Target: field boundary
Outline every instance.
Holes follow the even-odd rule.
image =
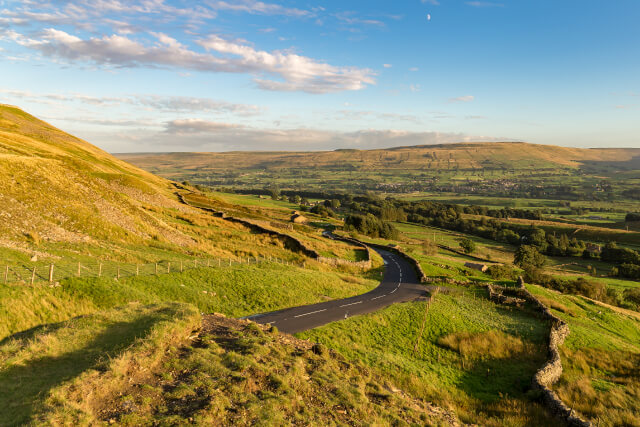
[[[191,207],[209,212],[214,216],[224,220],[242,225],[256,232],[260,233],[267,234],[280,240],[285,244],[285,248],[295,252],[299,252],[308,257],[317,261],[330,265],[348,265],[368,269],[372,267],[372,260],[370,252],[366,247],[367,261],[351,261],[338,258],[330,258],[322,256],[314,249],[310,248],[302,241],[288,234],[265,227],[252,221],[227,215],[225,212],[219,211],[209,207],[196,206],[187,201],[183,194],[175,192],[181,202]],[[362,248],[366,246],[361,243],[357,245]]]
[[[533,386],[542,392],[543,400],[553,414],[563,419],[568,425],[578,427],[593,427],[592,423],[584,419],[575,411],[563,402],[559,397],[550,387],[557,382],[563,373],[562,363],[559,351],[559,347],[563,344],[570,331],[567,323],[553,314],[551,310],[526,289],[523,278],[519,277],[517,291],[528,300],[535,305],[537,309],[541,312],[542,316],[551,322],[548,347],[548,357],[547,361],[535,374],[533,380]]]

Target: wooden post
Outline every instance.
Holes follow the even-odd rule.
[[[140,265],[136,264],[136,276],[139,276],[139,266]]]
[[[218,267],[221,267],[221,259],[218,259]]]
[[[155,263],[155,275],[159,274],[158,273],[158,265],[159,264]]]
[[[53,282],[54,270],[54,264],[50,264],[49,271],[49,281],[50,283]]]
[[[33,285],[35,280],[36,272],[36,266],[34,266],[32,274],[31,283],[31,285]]]
[[[78,263],[77,276],[79,277],[81,273],[81,265],[79,261]]]
[[[233,265],[232,264],[232,261],[230,257],[229,259],[229,266]]]
[[[170,273],[170,266],[171,264],[168,260],[167,273]]]
[[[102,264],[100,261],[99,266],[98,278],[99,277],[101,277],[102,271]]]
[[[7,265],[5,269],[4,282],[6,283],[8,282],[9,266]]]
[[[184,262],[180,261],[180,272],[183,272],[183,263]]]
[[[195,259],[194,262],[194,268],[197,268],[197,259]]]
[[[210,259],[208,259],[207,262],[207,267],[210,267]]]
[[[120,268],[118,265],[117,270],[117,278],[119,281],[120,277]]]

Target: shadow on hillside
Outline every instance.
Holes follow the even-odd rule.
[[[90,369],[100,369],[107,360],[115,356],[134,342],[136,338],[147,335],[156,323],[167,318],[167,310],[162,310],[138,317],[129,322],[125,321],[111,323],[82,348],[56,356],[34,357],[22,364],[11,366],[0,371],[0,426],[14,426],[27,424],[45,400],[52,389]],[[24,339],[35,338],[38,332],[53,332],[65,325],[58,323],[35,328],[2,340],[3,345],[16,338]]]

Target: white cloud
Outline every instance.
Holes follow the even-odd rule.
[[[334,14],[334,15],[338,20],[350,25],[367,25],[380,27],[384,27],[385,23],[381,21],[373,19],[365,19],[356,17],[354,12],[342,12]]]
[[[249,73],[255,75],[254,80],[261,89],[280,91],[303,91],[311,93],[325,93],[349,90],[359,90],[375,83],[373,70],[354,67],[343,67],[335,66],[293,53],[281,51],[270,52],[257,50],[247,44],[226,40],[216,35],[211,35],[197,42],[208,51],[218,55],[193,51],[176,40],[162,33],[152,33],[158,40],[157,44],[149,46],[121,35],[95,37],[86,40],[53,28],[43,30],[40,40],[32,40],[14,32],[7,32],[8,36],[19,44],[36,50],[47,56],[65,59],[71,61],[89,61],[97,64],[131,68],[140,67],[168,67],[195,70],[205,72]],[[275,76],[277,80],[264,78],[265,75]]]
[[[467,96],[462,96],[454,98],[450,98],[449,101],[450,103],[465,102],[471,102],[475,100],[475,97],[472,95],[465,95]]]
[[[265,129],[253,128],[226,123],[212,122],[196,119],[176,120],[167,123],[165,131],[147,138],[147,144],[154,144],[153,149],[157,151],[175,150],[180,151],[218,151],[241,150],[329,150],[339,148],[349,148],[366,149],[416,145],[462,142],[506,140],[497,138],[478,136],[471,136],[459,133],[419,132],[412,132],[401,130],[364,130],[353,132],[341,132],[302,128],[284,129]],[[140,151],[142,147],[136,147],[134,151]],[[178,144],[176,137],[180,136]]]
[[[228,130],[241,128],[242,126],[235,124],[213,122],[200,119],[177,119],[167,123],[166,132],[172,134],[178,134],[211,133],[223,132]]]
[[[386,68],[392,68],[392,64],[385,64],[387,63],[383,64],[383,67]]]
[[[48,100],[64,102],[77,102],[99,106],[111,106],[130,105],[138,107],[147,107],[160,112],[178,113],[183,112],[197,112],[222,114],[226,113],[241,116],[249,116],[262,113],[265,109],[255,105],[231,103],[224,101],[207,98],[180,96],[141,95],[132,95],[117,97],[98,97],[90,95],[76,93],[66,94],[55,94],[51,93],[37,94],[26,91],[4,89],[0,88],[0,93],[19,99],[26,99],[37,102]]]
[[[236,0],[231,2],[221,1],[206,1],[207,5],[216,10],[224,10],[242,12],[253,14],[278,15],[282,15],[294,17],[304,17],[312,15],[312,13],[308,11],[295,8],[287,8],[277,4],[268,3],[252,0]]]
[[[437,0],[420,0],[423,2],[421,3],[427,4],[436,5],[434,6],[440,5],[439,1]]]
[[[413,67],[409,68],[409,71],[414,72],[420,71],[419,70],[419,68],[417,67]]]

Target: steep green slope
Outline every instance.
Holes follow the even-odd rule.
[[[456,421],[447,412],[400,392],[388,381],[357,363],[350,363],[334,352],[248,322],[229,319],[221,316],[203,316],[188,306],[176,304],[151,306],[132,305],[92,316],[74,319],[56,327],[42,328],[0,342],[0,403],[4,409],[0,415],[1,425],[67,425],[71,424],[92,425],[112,424],[123,425],[289,425],[451,425]]]

